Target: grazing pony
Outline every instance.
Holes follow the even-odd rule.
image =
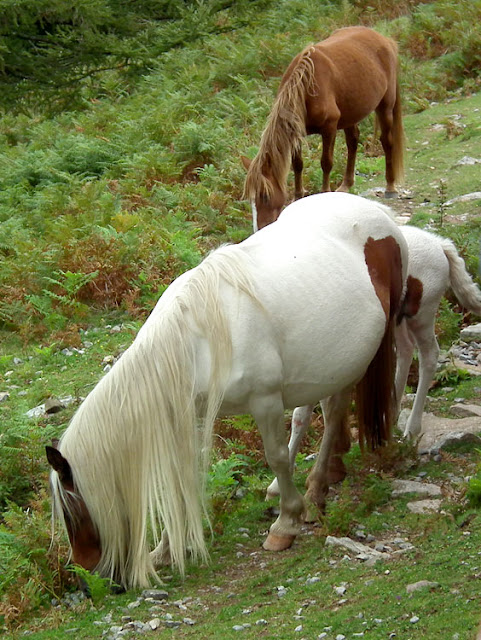
[[[356,384],[362,437],[372,449],[390,438],[395,368],[394,328],[406,277],[407,248],[400,230],[379,205],[350,194],[332,193],[312,196],[295,202],[285,210],[278,221],[238,245],[222,247],[209,255],[200,265],[177,278],[164,293],[131,346],[85,399],[56,447],[47,447],[55,514],[63,518],[69,537],[73,561],[127,587],[145,586],[155,574],[155,566],[166,557],[183,573],[187,553],[204,560],[208,555],[204,539],[205,481],[215,416],[251,412],[261,433],[267,461],[278,479],[281,498],[280,515],[272,525],[263,547],[277,551],[289,547],[300,530],[305,504],[292,480],[285,434],[284,410],[327,398],[325,455],[350,406],[351,390]],[[323,503],[324,482],[313,474],[315,503]],[[149,537],[157,547],[149,555]]]
[[[322,137],[322,151],[323,191],[330,191],[329,177],[332,169],[336,130],[343,129],[345,133],[348,155],[344,177],[338,191],[348,191],[354,183],[354,168],[359,135],[359,122],[375,111],[380,130],[386,165],[386,197],[396,195],[395,183],[403,182],[403,155],[404,139],[399,86],[397,77],[398,61],[396,43],[369,28],[358,26],[339,29],[324,41],[306,48],[294,58],[283,76],[277,96],[261,139],[258,153],[252,162],[243,156],[243,165],[248,170],[244,190],[244,197],[252,202],[255,230],[260,229],[276,219],[287,201],[286,182],[291,161],[295,180],[295,199],[303,197],[302,176],[303,165],[301,148],[303,136],[319,133]]]
[[[419,380],[412,409],[404,431],[404,437],[418,438],[422,432],[422,416],[427,393],[436,369],[439,350],[435,333],[436,314],[442,297],[450,286],[461,305],[481,317],[481,292],[473,281],[455,247],[451,241],[416,227],[405,226],[400,229],[407,243],[409,259],[406,295],[401,312],[403,319],[396,328],[397,365],[396,380],[396,394],[399,410],[415,347],[418,351],[419,363]],[[296,455],[303,436],[310,424],[313,406],[298,407],[293,413],[289,446],[290,463],[293,470]],[[350,434],[346,431],[338,432],[329,463],[330,482],[340,481],[345,475],[345,470],[341,457],[350,448]],[[267,491],[268,498],[278,495],[277,483],[274,479]]]

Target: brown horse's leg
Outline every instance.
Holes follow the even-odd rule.
[[[338,188],[337,191],[345,192],[349,192],[350,188],[354,185],[354,173],[356,156],[359,138],[359,127],[355,125],[345,129],[345,136],[348,154],[346,168],[342,183]]]
[[[299,144],[293,149],[292,154],[292,167],[294,172],[295,190],[295,200],[302,198],[305,194],[303,187],[302,180],[303,165],[301,144]]]
[[[380,139],[385,155],[385,164],[386,168],[385,172],[386,180],[386,186],[385,197],[397,197],[397,192],[394,181],[393,154],[393,122],[394,122],[392,109],[388,109],[387,107],[380,105],[376,111],[381,131]]]
[[[322,191],[326,192],[330,191],[330,174],[332,170],[334,154],[334,148],[336,133],[336,128],[335,124],[325,128],[322,134],[322,140],[323,144],[321,160],[321,166],[323,173],[323,182]]]

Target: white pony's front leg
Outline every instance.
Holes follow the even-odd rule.
[[[166,531],[163,530],[160,543],[157,546],[150,554],[150,558],[152,562],[154,569],[158,569],[163,566],[171,564],[171,557],[169,539]]]
[[[252,413],[258,425],[262,438],[267,461],[271,469],[277,477],[280,495],[280,513],[278,518],[272,525],[268,536],[263,546],[266,550],[279,551],[289,548],[300,531],[300,527],[305,511],[305,507],[303,498],[294,485],[289,462],[289,454],[285,435],[284,408],[280,394],[276,394],[271,396],[259,397],[252,403]]]
[[[313,405],[307,405],[303,407],[298,407],[294,410],[291,423],[291,432],[288,446],[289,452],[289,462],[291,475],[294,471],[294,469],[296,456],[300,446],[301,441],[310,424],[311,417],[313,409]],[[266,494],[266,500],[279,496],[279,487],[277,479],[276,477],[268,488]]]

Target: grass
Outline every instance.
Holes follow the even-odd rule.
[[[193,627],[183,624],[175,631],[161,628],[156,637],[194,637],[199,638],[234,637],[233,625],[251,624],[240,633],[244,638],[269,638],[316,637],[327,627],[331,627],[327,638],[363,632],[378,640],[394,632],[400,637],[451,638],[456,631],[461,639],[472,639],[480,614],[477,587],[479,572],[480,515],[476,515],[467,526],[460,527],[447,509],[441,514],[418,516],[406,512],[406,499],[390,500],[377,508],[369,518],[360,520],[354,526],[365,525],[364,531],[393,546],[392,539],[407,539],[415,548],[371,567],[353,558],[347,559],[344,551],[324,545],[323,527],[307,527],[292,549],[276,556],[259,549],[270,517],[257,496],[249,495],[231,505],[228,518],[229,524],[222,535],[217,531],[211,545],[211,562],[209,566],[191,568],[184,582],[165,573],[169,602],[153,609],[145,602],[134,610],[134,619],[146,621],[158,616],[162,621],[168,613],[178,622],[188,617],[196,621]],[[95,608],[90,602],[79,604],[75,610],[53,610],[41,621],[30,620],[16,632],[41,626],[46,629],[32,634],[35,639],[64,637],[69,629],[76,628],[79,638],[94,637],[132,611],[126,607],[138,594],[130,593],[105,599]],[[438,588],[407,594],[406,586],[420,580],[428,580],[439,584]],[[108,612],[112,612],[111,622],[95,626],[92,622],[103,619]],[[456,456],[451,455],[446,471],[458,463]],[[340,596],[334,589],[341,585],[346,585],[346,593]],[[256,626],[257,620],[267,620],[267,626]],[[278,587],[286,587],[286,593],[281,598]],[[460,624],[453,630],[453,616]],[[415,476],[417,469],[413,468],[410,475]],[[62,622],[56,630],[60,615]],[[301,624],[302,632],[295,631]]]

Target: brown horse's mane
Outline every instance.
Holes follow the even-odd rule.
[[[306,117],[306,93],[315,94],[315,74],[314,64],[311,55],[315,45],[310,44],[300,53],[296,64],[287,80],[281,85],[268,119],[267,124],[262,134],[258,153],[249,167],[244,187],[244,199],[252,200],[258,193],[264,193],[268,196],[272,195],[273,189],[272,182],[263,174],[263,170],[267,165],[271,177],[277,182],[280,189],[284,191],[291,160],[292,150],[301,143],[301,139],[306,135],[305,121]]]

